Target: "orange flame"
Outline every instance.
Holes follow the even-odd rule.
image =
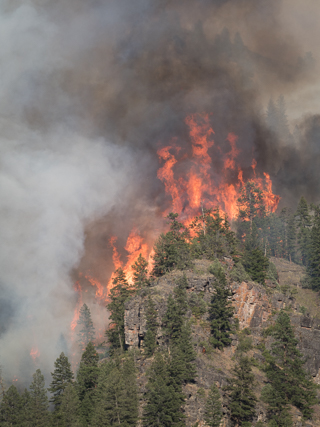
[[[30,352],[30,356],[32,357],[34,362],[36,362],[36,359],[39,358],[40,354],[39,349],[37,347],[33,347]]]
[[[149,249],[147,244],[143,243],[143,238],[139,234],[138,229],[134,228],[129,235],[125,248],[125,250],[129,253],[128,258],[126,265],[124,269],[128,283],[132,285],[133,283],[133,277],[134,271],[132,267],[138,258],[140,254],[145,258],[148,258]]]

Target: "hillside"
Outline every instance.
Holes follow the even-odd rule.
[[[272,258],[279,275],[279,285],[267,281],[266,287],[253,282],[229,282],[233,294],[232,303],[235,308],[235,317],[239,323],[237,332],[232,335],[232,344],[221,351],[209,345],[210,327],[206,314],[199,315],[199,311],[190,307],[187,314],[192,324],[192,340],[197,353],[196,360],[197,377],[193,383],[185,385],[183,390],[186,397],[185,412],[187,426],[206,426],[203,418],[206,398],[213,382],[217,385],[224,400],[225,396],[223,389],[234,365],[239,347],[243,343],[244,331],[251,331],[252,347],[247,354],[256,361],[253,371],[256,379],[255,393],[259,397],[266,378],[259,365],[264,361],[261,349],[263,344],[270,347],[270,338],[263,337],[263,330],[273,323],[279,310],[284,309],[289,313],[296,336],[299,340],[299,347],[306,358],[306,367],[316,383],[320,383],[320,322],[317,317],[316,308],[320,301],[318,295],[314,292],[300,287],[304,272],[302,267],[282,259]],[[125,315],[125,337],[128,348],[135,353],[136,364],[139,372],[138,378],[140,402],[140,412],[145,403],[144,397],[146,392],[147,372],[154,358],[144,357],[144,339],[146,332],[146,302],[150,295],[155,304],[158,317],[157,345],[162,346],[164,339],[161,320],[166,310],[168,297],[177,286],[177,282],[184,274],[180,271],[173,271],[156,280],[152,285],[135,296],[126,304]],[[188,302],[197,301],[200,307],[201,301],[208,305],[214,292],[214,276],[208,272],[210,261],[204,260],[196,260],[193,269],[186,270]],[[260,421],[265,425],[266,417],[266,406],[260,400],[257,405],[256,415],[253,425]],[[320,407],[316,406],[313,422],[308,422],[303,425],[316,426],[320,425]],[[298,410],[292,408],[295,427],[301,426],[301,415]],[[225,258],[223,264],[228,276],[233,264],[231,259]],[[228,409],[224,403],[224,426],[229,426]]]

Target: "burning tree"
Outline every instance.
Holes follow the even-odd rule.
[[[95,339],[95,329],[91,318],[91,314],[90,310],[86,304],[83,304],[83,305],[80,310],[80,313],[77,325],[80,329],[77,335],[78,335],[78,341],[82,349],[84,350],[88,343],[91,342]]]

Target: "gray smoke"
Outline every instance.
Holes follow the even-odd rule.
[[[306,18],[304,8],[309,6],[313,16],[319,16],[320,9],[316,1],[285,1],[241,0],[157,1],[54,0],[4,1],[0,2],[0,109],[1,145],[0,198],[1,202],[0,303],[0,362],[8,378],[14,375],[29,378],[39,364],[47,373],[53,369],[53,362],[63,348],[61,336],[67,340],[77,296],[72,287],[78,271],[91,271],[106,284],[112,268],[109,240],[111,235],[119,235],[119,247],[123,246],[131,228],[136,225],[143,236],[148,236],[158,226],[163,208],[170,203],[164,194],[163,184],[155,177],[159,164],[155,151],[174,137],[185,151],[186,165],[190,154],[190,141],[184,119],[190,113],[209,113],[221,155],[229,149],[225,142],[229,131],[239,135],[240,159],[245,175],[249,175],[252,153],[258,161],[257,170],[269,172],[275,184],[275,191],[291,204],[303,193],[313,202],[318,199],[319,173],[316,167],[319,119],[308,108],[308,95],[317,85],[317,37],[304,33],[299,25],[300,16]],[[266,123],[264,112],[270,97],[278,97],[281,92],[288,100],[288,118],[296,120],[296,136],[284,139]],[[32,347],[39,347],[40,357],[35,366],[29,354]],[[213,172],[218,175],[221,169],[221,157],[213,158]],[[92,307],[96,318],[105,316],[105,308]],[[303,101],[298,100],[300,92],[304,94]],[[306,112],[310,113],[307,118],[299,119]]]

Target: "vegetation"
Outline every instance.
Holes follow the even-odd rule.
[[[89,425],[94,427],[122,425],[126,427],[137,426],[139,422],[145,427],[186,425],[184,390],[196,389],[197,365],[217,357],[231,344],[231,333],[237,333],[238,345],[233,355],[234,367],[227,381],[223,403],[219,390],[213,380],[209,390],[199,389],[197,395],[203,401],[204,409],[203,419],[209,427],[220,426],[224,414],[234,426],[262,425],[255,417],[258,398],[255,393],[256,381],[252,366],[264,371],[265,385],[262,390],[260,399],[267,405],[267,423],[271,426],[292,426],[292,406],[299,410],[304,420],[311,419],[316,401],[316,387],[304,368],[305,361],[299,350],[288,312],[273,313],[273,325],[264,332],[271,337],[267,351],[262,344],[263,358],[258,362],[251,358],[254,340],[249,329],[237,330],[230,285],[234,282],[253,281],[263,284],[268,278],[284,293],[293,296],[290,286],[278,285],[279,278],[275,265],[267,258],[276,255],[305,266],[307,274],[305,285],[316,291],[320,291],[320,207],[307,204],[302,197],[295,213],[285,209],[278,215],[266,212],[261,192],[251,181],[243,187],[239,199],[239,214],[236,234],[231,230],[227,218],[217,210],[205,210],[188,227],[179,222],[177,214],[169,213],[170,230],[160,236],[155,245],[154,266],[150,279],[147,274],[147,262],[141,254],[132,267],[134,285],[130,286],[122,269],[116,270],[107,308],[110,314],[110,325],[107,331],[108,349],[104,360],[99,363],[99,357],[94,345],[95,332],[89,308],[85,303],[81,309],[78,324],[78,336],[82,354],[75,381],[68,358],[63,352],[55,361],[50,386],[45,390],[44,376],[38,368],[29,389],[22,392],[13,385],[6,389],[1,378],[0,424],[4,426],[40,427],[44,426],[81,427]],[[125,343],[124,315],[126,302],[135,294],[144,301],[143,311],[146,322],[146,331],[140,348],[128,353]],[[194,287],[189,278],[188,268],[196,272],[195,263],[209,265],[202,270],[209,278],[210,292],[189,291]],[[183,271],[171,273],[166,284],[174,283],[159,310],[158,294],[152,290],[152,281],[174,269]],[[143,405],[139,402],[138,391],[137,361],[150,367],[146,374],[146,385]],[[194,340],[199,328],[204,328],[210,335],[210,341],[200,341],[197,350],[209,355],[196,354]],[[305,314],[306,309],[301,306],[300,311]],[[51,394],[48,402],[47,390]],[[53,406],[49,412],[49,401]]]

